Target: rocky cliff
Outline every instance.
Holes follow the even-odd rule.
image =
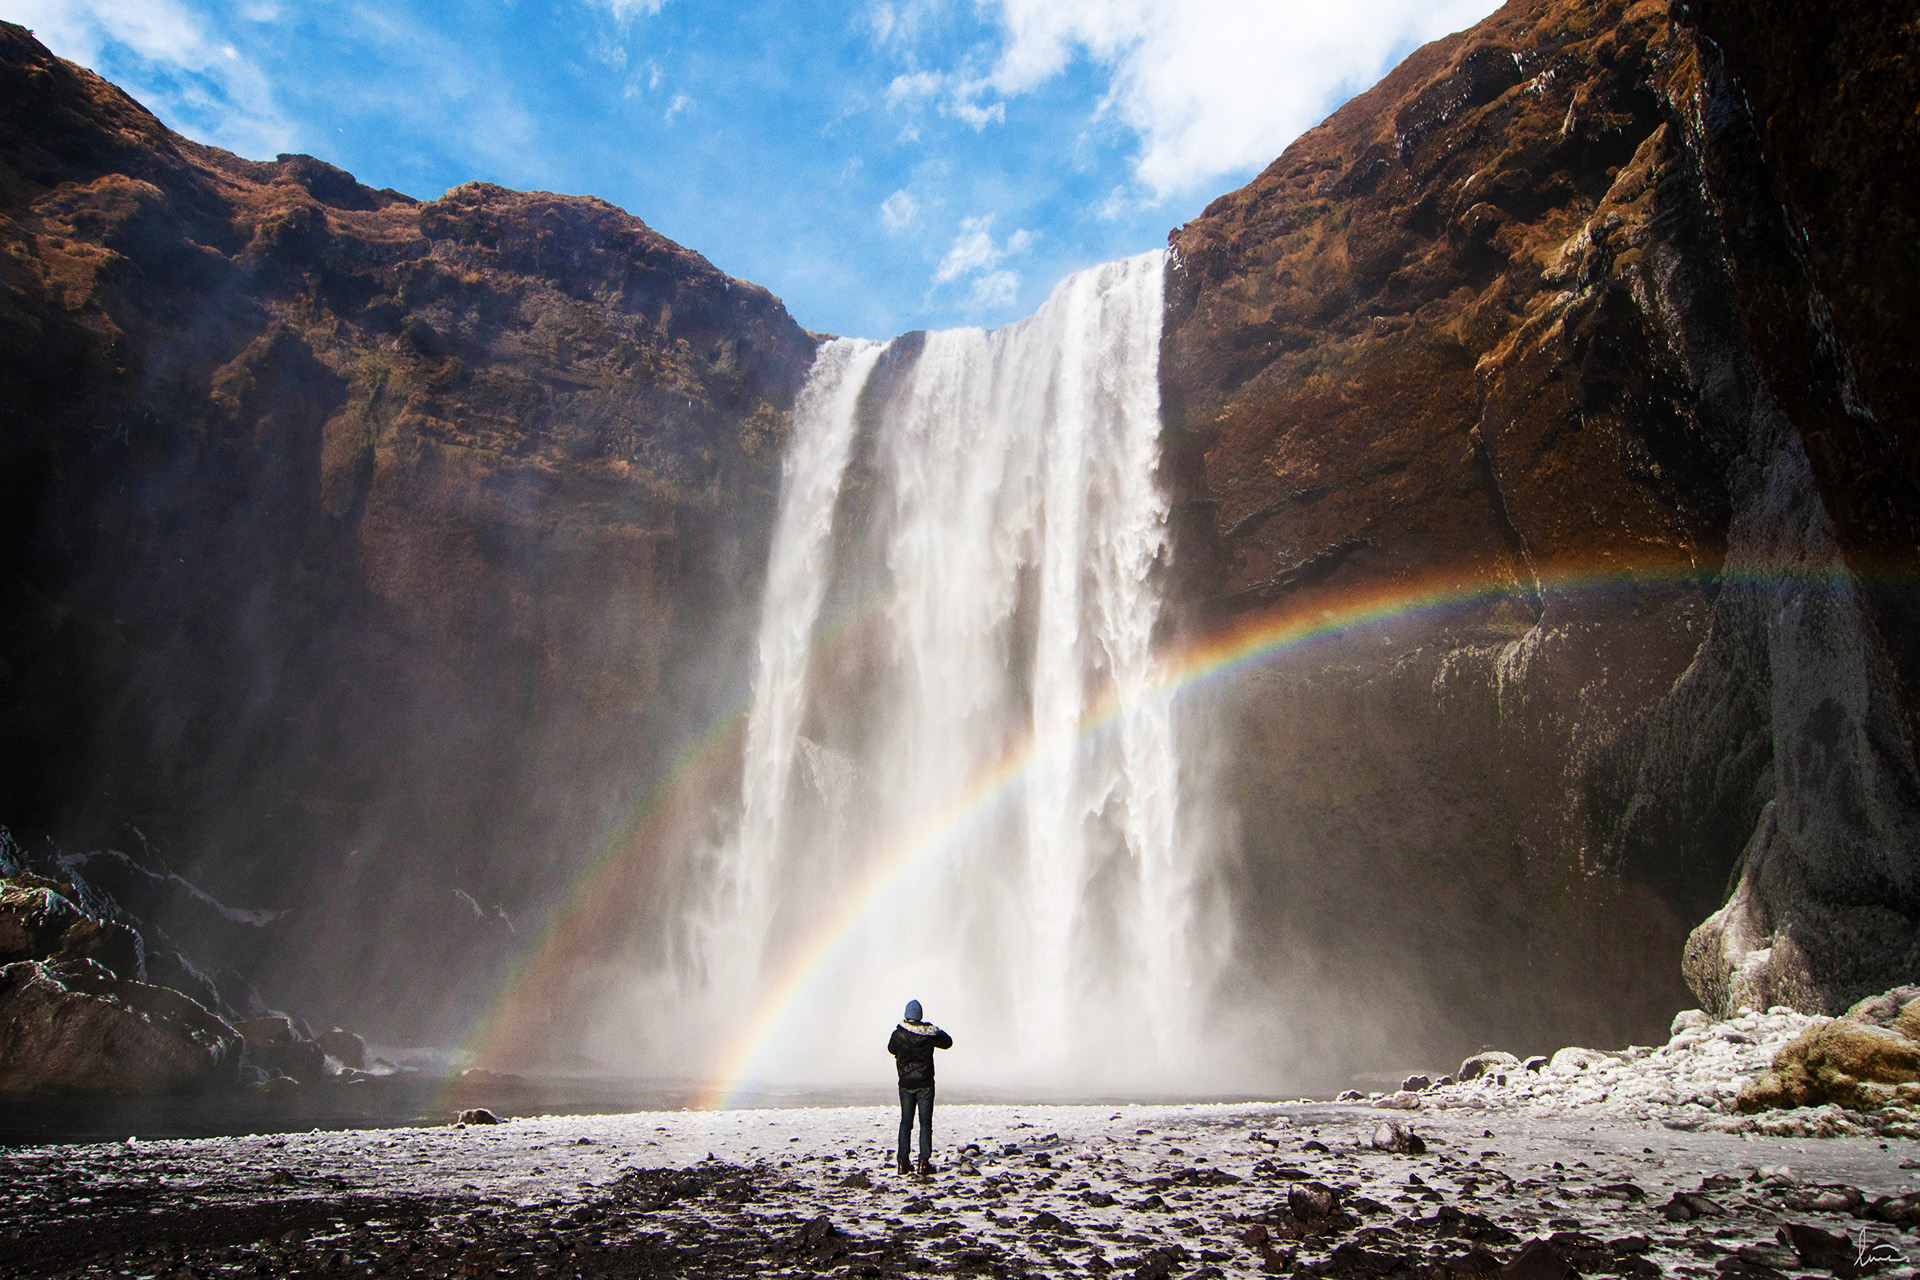
[[[1260,176],[1175,233],[1163,377],[1179,516],[1183,628],[1257,627],[1263,615],[1351,622],[1343,634],[1280,655],[1208,705],[1223,785],[1241,809],[1235,889],[1251,948],[1245,978],[1272,981],[1296,1033],[1339,1040],[1356,1021],[1390,1043],[1650,1041],[1691,987],[1711,1007],[1784,1003],[1829,1013],[1913,975],[1920,960],[1920,798],[1913,752],[1915,443],[1910,314],[1915,294],[1915,30],[1888,17],[1791,6],[1515,0],[1476,28],[1427,46],[1294,145]]]
[[[0,24],[0,538],[0,811],[15,829],[79,848],[149,837],[227,899],[300,908],[284,949],[262,961],[269,995],[389,1034],[420,1035],[504,947],[519,913],[539,907],[661,772],[675,748],[739,698],[747,674],[740,617],[757,595],[787,415],[816,343],[764,289],[735,280],[603,201],[468,184],[431,203],[369,188],[307,156],[255,163],[179,138],[109,83],[52,56],[21,28]]]

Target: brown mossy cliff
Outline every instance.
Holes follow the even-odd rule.
[[[1516,0],[1473,29],[1428,45],[1300,140],[1256,179],[1175,232],[1162,371],[1178,522],[1175,580],[1188,633],[1319,620],[1348,628],[1266,662],[1205,708],[1241,833],[1236,886],[1251,979],[1307,975],[1284,1003],[1304,1039],[1344,1037],[1357,1009],[1375,1009],[1381,1042],[1648,1040],[1685,994],[1679,974],[1713,1007],[1782,1002],[1829,1013],[1912,975],[1920,957],[1920,800],[1913,755],[1914,381],[1915,29],[1889,16],[1796,6]],[[1740,882],[1744,915],[1703,924]]]
[[[740,621],[757,594],[787,418],[816,343],[764,289],[733,279],[604,201],[467,184],[428,204],[367,186],[308,156],[257,164],[178,137],[109,83],[51,55],[18,26],[0,27],[0,537],[0,811],[11,825],[77,846],[124,839],[134,823],[227,895],[301,907],[283,1000],[308,1006],[340,997],[339,1018],[410,1031],[465,981],[478,984],[518,909],[536,907],[661,775],[677,746],[737,700],[747,674]]]

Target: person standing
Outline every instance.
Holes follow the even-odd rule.
[[[933,1172],[931,1156],[932,1113],[935,1091],[934,1050],[951,1048],[953,1042],[949,1033],[924,1020],[921,1003],[917,999],[907,1002],[904,1019],[893,1030],[887,1046],[896,1061],[901,1110],[896,1163],[901,1174],[909,1173],[913,1122],[917,1111],[919,1122],[920,1144],[919,1174],[926,1177]]]

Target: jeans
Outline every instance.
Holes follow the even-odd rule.
[[[898,1134],[898,1165],[905,1170],[910,1164],[912,1127],[916,1109],[919,1116],[919,1136],[922,1165],[931,1165],[932,1114],[935,1090],[932,1084],[919,1087],[903,1087],[899,1089],[901,1116]]]

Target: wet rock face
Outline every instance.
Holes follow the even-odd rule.
[[[232,1085],[240,1060],[241,1040],[231,1027],[197,1003],[169,989],[120,978],[95,963],[22,961],[0,967],[0,1092],[153,1095],[197,1093]]]
[[[1338,985],[1342,1009],[1413,990],[1445,991],[1461,1025],[1430,1030],[1435,1058],[1503,1028],[1516,1040],[1651,1040],[1678,1004],[1685,940],[1741,880],[1745,914],[1695,937],[1685,977],[1714,1012],[1782,1003],[1831,1014],[1913,972],[1920,931],[1910,663],[1896,591],[1862,570],[1911,569],[1915,540],[1869,539],[1836,501],[1831,438],[1875,456],[1882,509],[1919,512],[1891,458],[1911,436],[1900,391],[1836,428],[1832,407],[1871,393],[1841,377],[1851,350],[1837,325],[1807,333],[1808,299],[1855,268],[1841,230],[1870,207],[1827,179],[1807,180],[1835,232],[1808,260],[1769,192],[1802,179],[1772,166],[1741,94],[1778,56],[1846,86],[1796,98],[1765,124],[1808,150],[1831,133],[1853,165],[1881,143],[1855,138],[1843,103],[1870,81],[1880,107],[1916,98],[1882,53],[1855,79],[1827,55],[1772,49],[1753,37],[1721,61],[1707,39],[1739,7],[1516,0],[1477,27],[1424,48],[1297,143],[1259,177],[1174,233],[1163,366],[1184,627],[1198,634],[1331,620],[1349,629],[1271,660],[1207,709],[1240,821],[1245,932],[1273,941],[1248,967],[1305,961]],[[1848,305],[1900,309],[1913,298],[1876,285]],[[1874,16],[1828,45],[1869,43]],[[1490,992],[1484,1007],[1461,1008],[1461,991]],[[1295,1024],[1324,1016],[1306,1001]]]
[[[0,808],[6,822],[80,848],[122,839],[131,815],[199,880],[232,899],[303,907],[284,932],[284,954],[300,956],[343,915],[359,921],[358,937],[413,939],[358,956],[340,992],[301,962],[266,980],[277,1001],[356,1015],[352,991],[381,992],[374,1020],[416,1027],[464,973],[479,986],[506,930],[462,923],[453,888],[512,919],[567,874],[611,813],[644,796],[675,746],[740,693],[746,655],[728,647],[756,593],[788,410],[815,346],[778,303],[601,201],[469,184],[425,205],[299,155],[259,164],[181,139],[99,78],[52,57],[20,27],[0,25],[0,381],[0,519],[11,558],[0,592]]]

